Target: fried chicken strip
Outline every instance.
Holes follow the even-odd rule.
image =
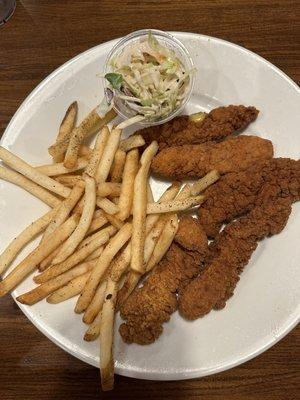
[[[220,107],[213,110],[202,121],[196,122],[189,116],[179,116],[164,124],[145,128],[137,132],[143,136],[148,146],[154,139],[158,142],[160,150],[170,146],[176,146],[188,144],[198,144],[210,141],[219,141],[231,135],[235,132],[245,128],[256,119],[259,111],[254,107],[250,107],[230,105],[226,107]]]
[[[179,311],[182,316],[189,320],[193,320],[203,316],[208,313],[213,309],[221,309],[226,305],[226,301],[232,296],[236,285],[239,279],[239,275],[248,263],[252,254],[256,248],[259,241],[265,237],[280,233],[285,226],[291,211],[291,204],[289,199],[278,199],[275,203],[269,202],[261,206],[256,207],[246,216],[226,226],[224,230],[220,233],[211,247],[211,253],[210,260],[208,264],[200,275],[189,283],[180,294],[179,301]]]
[[[169,320],[171,315],[177,308],[177,299],[176,292],[183,289],[191,279],[198,275],[200,267],[200,263],[204,258],[208,251],[207,238],[198,221],[191,217],[183,217],[180,222],[178,231],[175,238],[176,243],[173,243],[165,256],[145,282],[143,286],[134,291],[121,309],[121,317],[127,321],[121,325],[119,331],[124,341],[128,343],[149,344],[155,341],[163,331],[163,323]]]
[[[175,179],[200,178],[214,168],[221,174],[245,169],[261,160],[273,158],[273,146],[271,141],[254,136],[247,136],[245,135],[234,138],[230,138],[219,143],[210,142],[197,145],[187,145],[167,148],[161,151],[154,159],[151,167],[153,172],[168,178]]]
[[[200,220],[208,236],[212,238],[217,235],[223,223],[227,223],[236,218],[245,214],[268,199],[287,198],[292,202],[296,201],[300,199],[300,160],[296,161],[288,158],[275,158],[270,160],[260,162],[254,165],[247,170],[224,175],[213,185],[205,191],[205,196],[206,200],[199,210],[199,214]]]

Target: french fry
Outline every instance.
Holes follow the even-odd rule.
[[[79,149],[78,156],[84,158],[88,160],[91,158],[93,150],[90,147],[83,144],[82,144]]]
[[[142,121],[145,120],[145,117],[141,115],[136,115],[132,117],[123,121],[116,126],[117,129],[121,129],[122,130],[134,124]]]
[[[104,214],[103,210],[98,209],[96,210],[95,211],[93,216],[93,220],[94,220],[101,216],[104,216]]]
[[[92,222],[86,235],[88,235],[99,228],[104,225],[103,221],[104,220],[100,221],[100,216],[103,215],[103,218],[106,218],[106,223],[109,219],[102,210],[96,210],[94,213],[95,218]],[[53,260],[59,252],[62,246],[63,245],[61,245],[41,262],[39,266],[39,271],[43,271],[51,264]],[[80,248],[84,246],[92,240],[93,240],[93,235],[89,235],[91,236],[87,236],[79,245],[79,249]],[[113,224],[111,225],[116,226],[119,230],[119,225]]]
[[[147,202],[147,181],[151,162],[153,158],[158,150],[158,146],[157,142],[152,142],[143,153],[140,160],[141,166],[136,176],[134,183],[133,208],[132,211],[132,232],[131,243],[133,251],[131,253],[131,258],[130,265],[131,269],[137,272],[143,272],[143,256],[145,237],[146,236],[145,229]]]
[[[149,260],[146,267],[146,272],[150,271],[163,257],[169,248],[175,236],[178,229],[178,218],[177,214],[171,213],[165,217],[165,226],[155,246],[150,259]],[[191,194],[191,186],[188,184],[186,184],[177,196],[176,199],[179,201],[183,201],[188,198]]]
[[[47,297],[46,301],[51,304],[56,304],[62,302],[80,294],[90,274],[89,270],[88,272],[85,273],[73,279],[68,283],[64,286],[54,291],[51,295]]]
[[[116,311],[119,311],[123,304],[125,304],[125,303],[127,299],[134,290],[138,284],[142,275],[132,270],[130,270],[127,275],[124,284],[118,292],[117,297],[116,307]]]
[[[61,249],[63,245],[63,243],[60,245],[52,252],[46,257],[41,262],[38,267],[38,269],[41,273],[43,271],[50,266],[53,260],[59,252]]]
[[[161,196],[158,201],[158,203],[162,203],[172,201],[178,193],[180,189],[180,186],[178,182],[175,182],[169,187],[167,189]],[[146,233],[149,233],[150,231],[154,226],[157,222],[160,216],[159,214],[148,214],[146,218]]]
[[[151,186],[150,185],[149,180],[147,183],[147,203],[151,203],[154,202],[154,198]]]
[[[36,197],[38,198],[51,207],[54,207],[60,204],[60,200],[51,193],[42,187],[33,182],[22,175],[12,170],[0,167],[0,178],[6,181],[17,185]]]
[[[104,215],[100,215],[99,217],[93,219],[89,228],[87,232],[87,236],[88,235],[96,231],[106,224],[108,221],[108,220]]]
[[[102,209],[106,213],[110,215],[113,215],[119,212],[119,207],[107,198],[103,198],[97,197],[96,203],[98,207]]]
[[[126,223],[116,234],[110,241],[105,248],[94,269],[77,302],[75,310],[76,313],[81,313],[86,310],[86,309],[92,300],[95,294],[97,288],[103,279],[109,267],[112,260],[117,253],[124,245],[129,239],[131,235],[132,227],[130,223]]]
[[[127,152],[135,148],[140,147],[145,145],[145,142],[144,138],[140,135],[133,135],[125,139],[121,140],[120,143],[119,148],[124,151]]]
[[[110,133],[108,127],[106,126],[105,125],[102,129],[100,134],[98,134],[92,154],[88,164],[85,170],[85,173],[94,178],[98,168],[98,166],[100,161]]]
[[[110,110],[101,121],[99,125],[92,126],[92,129],[88,130],[86,125],[84,121],[80,124],[78,128],[73,129],[71,133],[72,135],[80,130],[81,135],[78,139],[82,139],[81,141],[87,138],[98,130],[100,130],[103,126],[108,124],[114,117],[115,119],[116,114],[114,110]],[[53,157],[59,157],[64,156],[68,148],[70,140],[69,138],[65,138],[67,139],[60,140],[53,145],[49,147],[48,152]],[[97,120],[97,116],[93,114],[97,111],[93,110],[92,113],[92,118]],[[79,145],[79,154],[83,147],[82,145]],[[86,119],[91,118],[88,115]],[[80,156],[83,156],[82,151]],[[73,139],[74,142],[77,139]],[[82,138],[82,133],[84,137]],[[76,142],[76,146],[78,145]]]
[[[148,232],[145,240],[144,253],[144,270],[153,252],[155,246],[159,237],[165,226],[166,220],[165,218],[161,218],[153,228]],[[124,250],[114,262],[113,262],[110,274],[111,279],[118,282],[122,276],[127,270],[130,262],[131,254],[131,243],[128,244]],[[133,273],[134,274],[139,276],[143,275],[137,272],[130,271],[129,274]],[[128,278],[124,281],[127,282]]]
[[[63,262],[74,251],[85,236],[88,230],[92,220],[95,208],[96,200],[96,192],[95,179],[85,175],[84,177],[85,183],[85,187],[84,204],[82,213],[78,225],[70,237],[65,242],[57,256],[53,259],[53,264],[57,264]]]
[[[56,176],[54,179],[64,185],[64,186],[72,188],[77,182],[82,181],[82,177],[79,175],[63,175],[59,176]]]
[[[45,229],[57,211],[57,208],[50,211],[32,223],[26,228],[16,237],[13,240],[5,249],[0,256],[0,275],[8,268],[11,263],[26,244],[27,244],[35,237]]]
[[[36,166],[35,169],[45,175],[50,177],[60,175],[67,174],[81,170],[82,170],[88,166],[89,162],[87,159],[83,158],[79,158],[77,163],[75,167],[70,169],[66,168],[63,163],[50,164],[46,165]]]
[[[124,224],[124,222],[119,220],[116,216],[108,214],[104,212],[104,214],[108,221],[114,226],[118,229],[122,229],[121,228]]]
[[[126,157],[126,152],[122,151],[124,150],[117,149],[111,169],[110,177],[112,182],[117,182],[117,183],[121,182],[122,178],[123,171],[125,163]]]
[[[102,246],[92,252],[86,259],[86,261],[93,260],[100,257],[103,252],[104,248],[104,246]]]
[[[70,189],[64,186],[58,182],[36,170],[36,169],[28,164],[20,158],[1,146],[0,147],[0,157],[4,162],[6,164],[13,169],[39,185],[50,191],[55,193],[63,197],[68,197],[70,193]]]
[[[85,311],[84,315],[83,316],[83,322],[87,324],[91,324],[102,309],[103,303],[104,303],[106,287],[106,281],[103,281],[98,287],[94,296],[91,302]]]
[[[147,206],[147,214],[167,213],[172,212],[182,211],[199,205],[204,201],[204,196],[200,195],[196,196],[190,197],[189,198],[182,200],[176,200],[176,199],[167,203],[148,203]]]
[[[153,231],[151,238],[151,232],[147,238],[148,238],[147,246],[145,252],[145,262],[149,261],[146,266],[146,272],[149,272],[154,266],[158,264],[165,254],[169,248],[173,240],[178,228],[178,219],[176,214],[174,214],[170,217],[164,221],[164,228],[161,235],[158,238]],[[130,270],[126,278],[123,286],[118,293],[117,308],[119,310],[121,306],[125,303],[127,299],[134,290],[143,274]],[[150,254],[151,256],[149,260]]]
[[[102,309],[101,309],[93,321],[90,325],[86,332],[84,336],[84,340],[87,341],[93,341],[97,339],[99,337],[100,333],[101,325],[101,321]]]
[[[155,225],[151,230],[146,237],[145,241],[144,252],[144,270],[146,270],[146,266],[153,252],[155,247],[158,240],[165,228],[169,220],[169,216],[164,216],[164,215],[160,217]]]
[[[76,205],[74,209],[73,208],[73,213],[80,214],[82,214],[83,209],[85,202],[85,197],[84,195]]]
[[[28,305],[32,305],[40,301],[46,297],[51,293],[65,285],[75,278],[83,274],[92,270],[96,264],[96,260],[80,264],[72,269],[56,277],[37,287],[32,290],[17,297],[17,299],[20,303]]]
[[[185,184],[178,194],[177,195],[175,199],[181,201],[181,200],[185,200],[190,197],[191,197],[191,186],[189,184]]]
[[[116,205],[118,206],[119,200],[119,196],[114,197],[110,196],[111,197],[111,201]]]
[[[59,130],[57,137],[57,141],[65,139],[70,137],[72,130],[75,126],[78,109],[78,105],[77,101],[74,101],[68,108],[62,121]]]
[[[105,125],[112,119],[115,117],[115,112],[111,110],[108,112],[104,118],[100,118],[97,109],[93,109],[88,115],[80,124],[80,125],[73,130],[68,144],[66,153],[65,155],[64,164],[66,168],[72,168],[76,165],[80,146],[85,138],[86,138],[103,127]]]
[[[118,257],[114,260],[113,260],[110,272],[110,276],[114,281],[118,282],[123,274],[126,272],[130,264],[131,254],[131,242],[129,242],[125,248]]]
[[[144,270],[148,265],[149,261],[164,230],[169,222],[170,218],[169,216],[161,216],[158,221],[148,234],[146,237],[144,249]],[[123,304],[135,288],[143,274],[130,270],[127,275],[123,286],[120,290],[118,294],[117,309]],[[166,240],[165,238],[163,252],[166,246]],[[174,237],[173,235],[170,243],[170,245]],[[112,270],[111,275],[112,277]],[[173,217],[176,218],[176,216]],[[164,235],[167,236],[167,234]]]
[[[57,212],[50,222],[45,231],[42,238],[42,242],[46,240],[63,222],[65,222],[74,207],[82,195],[84,191],[85,186],[84,181],[79,181],[74,187],[71,192],[69,197],[62,201],[58,208]]]
[[[128,152],[126,156],[126,159],[124,167],[122,184],[121,186],[121,190],[118,207],[119,207],[119,213],[115,216],[122,221],[126,220],[129,216],[132,208],[133,195],[134,181],[138,170],[139,154],[137,149],[133,149]]]
[[[89,145],[85,144],[81,144],[78,153],[78,157],[86,158],[88,161],[91,157],[93,152],[93,150]],[[94,133],[97,133],[97,129],[96,132]]]
[[[98,309],[98,311],[95,316],[93,314],[93,320],[90,324],[84,336],[84,340],[87,341],[93,341],[97,339],[99,337],[101,325],[101,317],[102,309],[104,301],[102,303],[102,297],[101,300],[100,306]],[[126,276],[124,274],[124,277],[117,283],[120,288],[123,284]],[[104,287],[104,291],[106,290],[106,281],[102,282],[103,287],[101,289]],[[104,297],[105,297],[105,293],[104,292]],[[96,297],[94,297],[93,302],[95,298]]]
[[[69,139],[72,131],[75,125],[78,111],[78,105],[77,101],[74,101],[68,108],[64,117],[61,123],[57,137],[56,142],[61,141],[67,139]],[[53,158],[54,162],[62,162],[63,160],[63,155],[59,155],[61,156],[55,157]]]
[[[114,196],[115,197],[119,196],[121,191],[121,185],[120,183],[112,182],[103,182],[98,185],[97,194],[100,197]]]
[[[163,230],[155,246],[150,259],[147,264],[146,269],[147,272],[151,270],[155,265],[159,263],[169,248],[173,240],[178,229],[178,219],[177,214],[172,214],[166,222]]]
[[[119,198],[120,197],[114,197],[110,200],[117,206],[118,206]]]
[[[147,237],[145,242],[144,261],[146,264],[145,272],[150,271],[162,258],[171,244],[178,229],[178,221],[177,214],[172,214],[158,217],[160,220]],[[117,305],[117,309],[119,309],[135,288],[141,278],[142,274],[136,272],[131,270],[127,275],[124,284],[118,294]],[[187,183],[177,196],[177,200],[183,200],[191,195],[191,188]],[[147,217],[147,221],[156,215],[155,214]],[[162,226],[164,230],[161,230]]]
[[[124,273],[126,272],[130,263],[131,255],[131,241],[128,244],[118,257],[113,261],[112,266],[110,272],[110,277],[115,281],[119,281]],[[178,185],[173,185],[167,189],[162,195],[159,201],[163,202],[164,201],[168,201],[173,199],[177,194],[180,188]],[[159,215],[153,215],[155,214],[147,216],[146,221],[146,235],[148,235],[151,230],[155,225],[159,219]],[[150,195],[152,194],[150,191]]]
[[[111,226],[98,232],[94,239],[87,245],[82,247],[69,256],[66,260],[58,264],[55,264],[51,266],[42,273],[34,277],[34,281],[39,284],[43,283],[63,273],[83,261],[95,250],[106,243],[109,239],[110,235],[115,232],[115,228]]]
[[[45,243],[41,244],[34,250],[6,276],[0,284],[0,297],[6,294],[26,278],[30,273],[34,271],[36,267],[39,263],[62,243],[67,239],[76,227],[78,220],[78,215],[73,215],[61,226],[54,232],[50,240]]]
[[[106,222],[109,221],[105,212],[101,210],[95,210],[91,224],[85,236],[85,237],[81,243],[79,243],[79,248],[84,246],[91,241],[94,237],[91,233],[92,230],[95,231],[105,224],[104,223],[100,221],[100,217],[104,217],[106,218]],[[72,212],[75,214],[80,214],[80,210],[76,209],[77,205]]]
[[[113,163],[114,157],[119,145],[120,138],[122,131],[119,129],[113,129],[110,134],[105,147],[100,161],[98,167],[95,177],[96,181],[98,184],[106,181],[108,177],[111,167]]]
[[[202,178],[195,182],[191,187],[191,192],[192,196],[195,196],[202,192],[208,187],[217,181],[220,177],[220,175],[217,170],[212,170]]]
[[[101,383],[103,391],[112,390],[114,383],[114,369],[113,346],[114,323],[115,317],[115,308],[118,285],[119,284],[108,278],[105,295],[105,300],[103,306],[101,317],[100,342],[100,363]]]
[[[85,237],[85,239],[79,244],[78,249],[80,249],[90,244],[93,240],[97,239],[99,232],[96,232],[92,234]],[[116,231],[116,228],[114,232],[112,232],[113,235]],[[112,229],[111,227],[110,229]]]

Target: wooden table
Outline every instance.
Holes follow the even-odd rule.
[[[17,4],[15,15],[0,31],[0,133],[2,133],[19,105],[38,83],[56,68],[75,55],[95,45],[145,27],[151,27],[165,30],[190,31],[223,38],[246,47],[264,57],[279,67],[295,81],[300,83],[300,49],[299,45],[300,25],[300,2],[283,0],[263,1],[223,0],[208,1],[184,0],[137,1],[131,0],[98,1],[70,0],[23,0]],[[0,379],[0,400],[96,399],[204,399],[208,400],[281,399],[293,400],[300,397],[300,329],[295,329],[279,343],[259,357],[231,370],[206,378],[177,382],[155,382],[116,377],[116,388],[113,393],[100,393],[98,371],[72,357],[54,345],[29,322],[10,298],[0,299],[0,360],[1,364]]]

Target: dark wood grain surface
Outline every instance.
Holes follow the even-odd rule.
[[[52,0],[24,0],[17,2],[17,9],[12,19],[0,29],[0,136],[20,104],[36,85],[58,66],[79,53],[97,44],[141,28],[150,27],[166,30],[189,31],[219,37],[244,46],[264,57],[276,65],[294,80],[300,83],[300,2],[283,0],[265,1],[253,1],[233,0],[229,1],[163,0],[132,1]],[[155,382],[116,377],[116,387],[113,393],[101,393],[99,389],[98,371],[72,357],[54,345],[33,326],[19,310],[9,296],[0,300],[0,400],[97,399],[176,399],[237,400],[286,399],[291,400],[300,398],[300,331],[297,327],[275,346],[253,360],[231,370],[206,378],[177,382]]]

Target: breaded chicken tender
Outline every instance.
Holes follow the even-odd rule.
[[[204,193],[206,199],[199,211],[199,215],[201,223],[207,234],[211,238],[215,237],[218,233],[223,223],[227,223],[236,218],[245,214],[250,211],[256,206],[261,204],[269,199],[284,198],[288,198],[292,202],[300,200],[300,159],[298,161],[286,158],[276,158],[269,160],[260,162],[255,164],[247,170],[227,174],[223,176],[213,185],[207,189]]]
[[[184,289],[191,279],[198,275],[201,262],[207,254],[208,244],[206,236],[198,220],[191,217],[185,217],[180,221],[178,232],[173,243],[164,258],[153,271],[142,287],[136,289],[127,300],[121,309],[121,316],[126,322],[121,325],[119,331],[124,341],[128,343],[149,344],[155,341],[163,331],[163,323],[168,321],[171,315],[177,308],[177,292]]]
[[[169,179],[179,179],[200,178],[210,171],[215,169],[222,174],[245,169],[258,162],[265,159],[269,159],[273,157],[273,146],[271,141],[259,137],[243,135],[235,138],[230,138],[219,143],[210,142],[197,145],[187,145],[167,148],[161,151],[153,160],[151,168],[153,172]]]
[[[158,142],[160,150],[170,146],[178,146],[188,144],[198,144],[210,141],[219,141],[231,135],[235,132],[245,128],[256,119],[259,111],[254,107],[250,107],[232,105],[225,107],[220,107],[213,110],[202,121],[196,122],[189,116],[179,116],[164,124],[145,128],[135,133],[142,135],[148,146],[154,139]]]
[[[181,217],[177,232],[175,238],[175,242],[180,245],[183,249],[196,252],[200,254],[203,259],[207,252],[207,237],[203,230],[202,226],[198,219],[192,217],[187,215]]]
[[[194,320],[207,314],[213,309],[220,309],[224,307],[227,300],[232,296],[240,274],[249,261],[252,254],[256,248],[259,241],[265,237],[280,233],[285,226],[291,211],[291,204],[289,199],[279,199],[274,202],[271,201],[255,208],[246,216],[226,226],[210,247],[210,253],[209,260],[203,272],[196,278],[189,283],[181,292],[179,298],[179,311],[182,316],[189,320]]]

